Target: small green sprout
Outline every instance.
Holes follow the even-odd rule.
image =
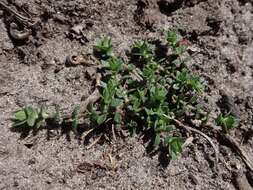
[[[166,34],[166,38],[168,43],[171,47],[176,48],[177,47],[177,43],[179,39],[178,38],[177,34],[173,31],[167,31]]]
[[[45,120],[46,118],[47,120],[48,115],[45,110],[44,106],[41,106],[41,108],[39,110],[32,107],[28,106],[16,112],[14,116],[15,116],[13,120],[14,122],[14,127],[25,126],[33,128],[38,128],[42,125]]]
[[[53,114],[52,119],[54,124],[59,125],[60,123],[60,119],[61,121],[60,114],[59,107],[57,104],[55,107],[55,112]]]
[[[167,43],[169,44],[176,55],[180,55],[186,51],[187,47],[188,41],[184,40],[180,40],[177,34],[173,31],[169,31],[165,33],[167,34],[166,35]]]
[[[119,112],[115,112],[114,118],[114,122],[117,124],[120,124],[122,120],[122,116]]]
[[[90,121],[96,125],[98,125],[98,126],[102,124],[106,121],[107,117],[107,114],[103,114],[99,113],[93,105],[90,105],[88,108],[89,112],[88,115],[90,119]]]
[[[112,45],[111,38],[107,37],[103,37],[103,38],[99,40],[97,44],[94,46],[94,50],[97,55],[102,59],[107,59],[111,57],[112,55],[112,47],[113,47]]]
[[[153,56],[153,55],[148,43],[144,41],[138,41],[134,42],[132,50],[133,55],[137,56],[139,59],[139,61],[144,62],[148,62],[152,60]]]
[[[201,83],[200,82],[199,78],[194,76],[189,75],[189,73],[185,70],[181,71],[176,71],[176,76],[173,87],[175,90],[179,90],[184,91],[186,87],[187,88],[191,89],[196,92],[201,92],[203,89],[203,87]]]
[[[155,86],[152,86],[150,90],[150,102],[155,104],[155,103],[159,102],[160,103],[165,101],[166,100],[166,96],[168,92],[167,91],[163,86],[159,85]]]
[[[182,150],[183,141],[181,137],[169,137],[165,138],[164,142],[165,144],[168,148],[169,153],[172,159],[176,159],[178,154],[179,154],[183,151]]]
[[[187,80],[187,85],[193,90],[197,92],[202,92],[204,87],[203,86],[200,81],[198,77],[192,76]]]
[[[221,114],[217,117],[216,121],[217,125],[218,125],[222,126],[225,133],[226,133],[230,132],[228,131],[235,128],[239,126],[239,120],[232,115],[231,114],[224,116]]]
[[[112,119],[116,124],[121,123],[122,118],[120,113],[116,110],[122,106],[124,101],[122,97],[118,96],[119,89],[118,88],[118,81],[113,78],[111,78],[107,83],[103,82],[101,82],[101,88],[102,86],[100,103],[98,108],[93,107],[92,105],[89,109],[89,115],[92,122],[98,125],[102,125],[103,124],[107,121]]]
[[[112,57],[107,60],[106,61],[102,61],[102,65],[110,71],[113,73],[111,74],[116,74],[121,71],[123,64],[122,60],[119,59],[115,57]]]

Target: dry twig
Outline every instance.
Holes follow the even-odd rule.
[[[14,15],[16,19],[25,24],[28,24],[28,26],[33,26],[38,23],[38,21],[34,21],[33,19],[26,17],[18,13],[11,8],[7,5],[4,2],[0,1],[0,7],[1,7],[5,10]]]
[[[218,133],[221,137],[224,140],[228,143],[231,148],[238,154],[249,169],[253,172],[253,164],[251,160],[248,156],[247,154],[233,138],[227,134],[221,133],[223,132],[218,131]]]
[[[116,143],[117,139],[115,132],[115,127],[113,123],[112,128],[112,132],[113,138]]]
[[[87,149],[89,149],[99,142],[99,141],[103,135],[102,133],[98,138],[87,147]]]
[[[178,120],[176,119],[172,119],[177,125],[185,129],[185,130],[190,131],[197,133],[206,139],[210,144],[214,150],[215,152],[215,167],[217,170],[218,172],[218,166],[219,156],[218,152],[219,153],[218,149],[209,136],[208,136],[199,130],[191,127],[189,126],[187,126]]]

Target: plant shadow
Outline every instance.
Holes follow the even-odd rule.
[[[155,136],[149,131],[144,134],[143,139],[142,139],[144,143],[147,143],[146,150],[147,154],[151,157],[158,155],[159,167],[160,165],[163,169],[167,168],[170,163],[171,159],[169,156],[169,153],[167,148],[161,145],[161,144],[157,147],[154,146],[155,138]]]
[[[10,128],[11,132],[18,133],[20,134],[20,139],[24,139],[28,137],[31,133],[32,131],[32,135],[35,136],[38,132],[39,131],[28,127],[26,125],[22,125],[20,126],[13,126]]]
[[[77,125],[76,129],[73,129],[72,124],[71,122],[65,122],[65,121],[60,124],[56,124],[52,119],[47,119],[44,126],[39,128],[33,128],[26,125],[14,126],[13,125],[10,129],[12,132],[20,134],[20,139],[25,139],[32,135],[32,136],[36,136],[41,131],[46,130],[46,140],[49,141],[56,136],[58,137],[65,136],[66,140],[71,143],[74,133],[74,139],[76,139],[77,140],[79,144],[88,144],[89,140],[89,139],[93,138],[93,135],[95,130],[91,130],[92,128],[93,127],[85,123],[79,124]],[[88,132],[89,131],[91,131],[87,134],[86,134],[84,140],[83,138],[84,134]]]

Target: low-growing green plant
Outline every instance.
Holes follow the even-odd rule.
[[[105,125],[105,126],[115,124],[119,127],[123,126],[127,126],[131,134],[138,132],[153,134],[153,141],[154,147],[159,146],[167,147],[168,152],[173,159],[182,151],[183,138],[174,134],[176,130],[174,125],[173,118],[180,118],[187,117],[187,112],[192,112],[192,117],[200,116],[196,108],[198,94],[202,92],[203,87],[198,78],[190,74],[182,58],[185,48],[180,45],[179,39],[175,33],[167,32],[167,40],[174,53],[177,60],[170,61],[170,59],[156,60],[149,43],[140,41],[134,43],[132,49],[132,53],[134,57],[132,60],[134,64],[121,62],[116,58],[112,56],[106,60],[101,62],[105,69],[103,75],[100,92],[102,97],[89,109],[90,117],[94,124]]]
[[[134,43],[132,49],[132,53],[137,59],[136,61],[141,63],[145,63],[150,61],[152,59],[153,55],[148,43],[144,41],[137,41],[135,42]]]
[[[99,100],[88,106],[86,116],[90,121],[93,126],[101,126],[100,129],[111,129],[112,125],[118,128],[118,130],[128,128],[131,135],[140,132],[153,137],[150,140],[154,148],[166,148],[171,158],[174,158],[182,152],[182,146],[184,139],[175,126],[174,119],[185,119],[190,118],[206,120],[207,116],[198,105],[197,100],[199,95],[202,91],[203,87],[198,77],[193,76],[190,72],[185,63],[184,54],[186,47],[180,43],[179,37],[173,32],[167,32],[166,36],[168,45],[173,51],[173,61],[170,56],[158,61],[154,53],[147,42],[138,41],[134,43],[131,52],[134,59],[130,59],[131,62],[125,62],[113,55],[111,38],[102,38],[94,48],[94,53],[97,53],[99,59],[102,67],[98,69],[102,77],[99,86],[100,97]],[[33,108],[29,107],[16,112],[14,125],[19,126],[24,124],[32,127],[48,118],[52,118],[56,124],[61,122],[59,110],[49,116],[44,114],[44,111],[38,111]],[[69,118],[72,125],[73,131],[77,130],[79,119],[79,108],[76,107]]]
[[[234,115],[229,114],[225,116],[222,115],[224,114],[220,114],[217,118],[216,121],[217,125],[219,125],[223,127],[223,131],[226,133],[227,133],[232,129],[233,129],[239,126],[239,122],[238,119],[233,116]]]
[[[110,74],[116,74],[121,70],[123,65],[123,61],[117,58],[112,56],[113,57],[110,57],[107,61],[103,61],[103,59],[101,62],[104,67],[105,68],[109,71],[113,73]]]
[[[176,55],[180,55],[186,51],[187,46],[188,45],[184,43],[180,43],[182,42],[179,38],[177,34],[173,31],[170,31],[166,32],[166,37],[168,44],[169,44]]]
[[[182,152],[183,139],[180,137],[166,137],[164,141],[166,147],[167,145],[170,156],[171,154],[172,159],[176,159],[177,155]]]
[[[112,56],[112,47],[113,49],[111,38],[107,37],[102,37],[104,38],[100,39],[94,47],[95,52],[98,56],[99,57],[102,59],[106,59]]]
[[[78,112],[80,108],[79,107],[78,105],[77,107],[75,107],[71,115],[71,126],[75,133],[77,131],[78,119]]]
[[[16,112],[15,112],[14,116],[15,116],[13,120],[14,124],[13,126],[15,127],[22,126],[33,128],[39,128],[41,125],[42,127],[43,121],[44,123],[46,118],[47,120],[48,115],[45,110],[45,107],[43,106],[42,105],[40,109],[38,109],[28,106]]]

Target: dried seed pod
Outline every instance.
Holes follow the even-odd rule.
[[[69,66],[82,65],[90,66],[93,65],[98,65],[98,61],[94,58],[92,54],[82,54],[78,55],[72,54],[74,55],[67,56],[66,61],[66,65]]]
[[[67,67],[68,66],[72,66],[79,65],[81,63],[80,56],[76,55],[69,55],[68,57],[67,55],[66,62]]]

